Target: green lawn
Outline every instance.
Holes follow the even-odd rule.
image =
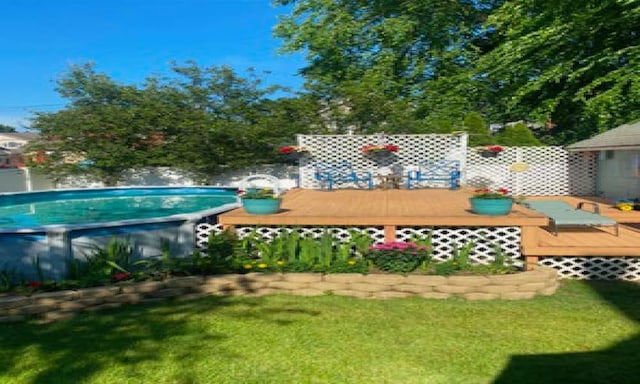
[[[310,297],[274,296],[258,298],[236,297],[212,297],[194,301],[83,314],[71,320],[48,325],[28,324],[0,324],[0,383],[381,383],[636,383],[640,374],[640,284],[564,282],[557,295],[524,301],[469,302],[461,300],[431,300],[421,299],[367,300],[335,296]]]

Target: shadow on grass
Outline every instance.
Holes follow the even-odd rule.
[[[493,382],[494,384],[527,383],[638,383],[640,376],[640,334],[637,334],[606,349],[590,352],[517,356],[513,356],[508,365]],[[590,281],[584,282],[605,301],[636,323],[640,325],[640,285],[626,282]],[[535,326],[544,326],[544,324],[539,324]]]
[[[254,299],[242,299],[214,296],[193,301],[168,303],[155,306],[134,306],[88,314],[81,314],[70,320],[47,325],[28,323],[4,325],[0,328],[0,381],[12,378],[13,382],[38,384],[51,383],[77,383],[90,381],[93,376],[112,370],[114,377],[127,378],[127,382],[149,382],[142,372],[136,372],[140,363],[155,364],[160,369],[165,369],[173,382],[194,382],[192,362],[210,359],[225,361],[241,358],[221,346],[228,336],[213,331],[208,315],[232,305],[242,304],[244,309],[239,313],[255,311],[254,315],[279,324],[279,319],[271,317],[270,310],[260,307]]]

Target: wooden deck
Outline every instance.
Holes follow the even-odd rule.
[[[395,240],[395,228],[405,226],[483,227],[500,226],[517,226],[522,228],[521,252],[532,262],[539,256],[640,256],[640,230],[621,225],[619,237],[614,235],[611,227],[597,228],[580,227],[572,228],[561,228],[558,237],[546,230],[548,219],[540,214],[516,204],[509,215],[492,217],[472,213],[467,199],[472,195],[469,190],[424,189],[412,190],[340,190],[330,191],[296,189],[287,192],[284,196],[281,210],[278,214],[260,216],[247,214],[241,208],[220,215],[218,222],[225,226],[283,225],[294,226],[383,226],[386,240]],[[600,213],[621,223],[640,223],[640,211],[622,212],[599,198],[556,196],[550,197],[531,197],[535,199],[557,199],[566,201],[575,206],[581,201],[591,201],[600,203]]]

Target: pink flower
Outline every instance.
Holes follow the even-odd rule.
[[[380,244],[375,244],[369,247],[369,250],[374,251],[404,251],[409,249],[414,250],[426,250],[429,248],[425,246],[419,246],[416,244],[411,242],[391,241],[393,242],[388,242]]]

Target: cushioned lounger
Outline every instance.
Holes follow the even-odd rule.
[[[557,236],[559,226],[613,226],[617,237],[619,233],[618,224],[615,220],[603,216],[599,214],[599,208],[596,203],[582,202],[575,208],[563,201],[551,200],[525,200],[520,203],[528,208],[535,210],[549,217],[550,218],[553,232]],[[594,209],[593,213],[582,209],[584,205],[592,205]]]

